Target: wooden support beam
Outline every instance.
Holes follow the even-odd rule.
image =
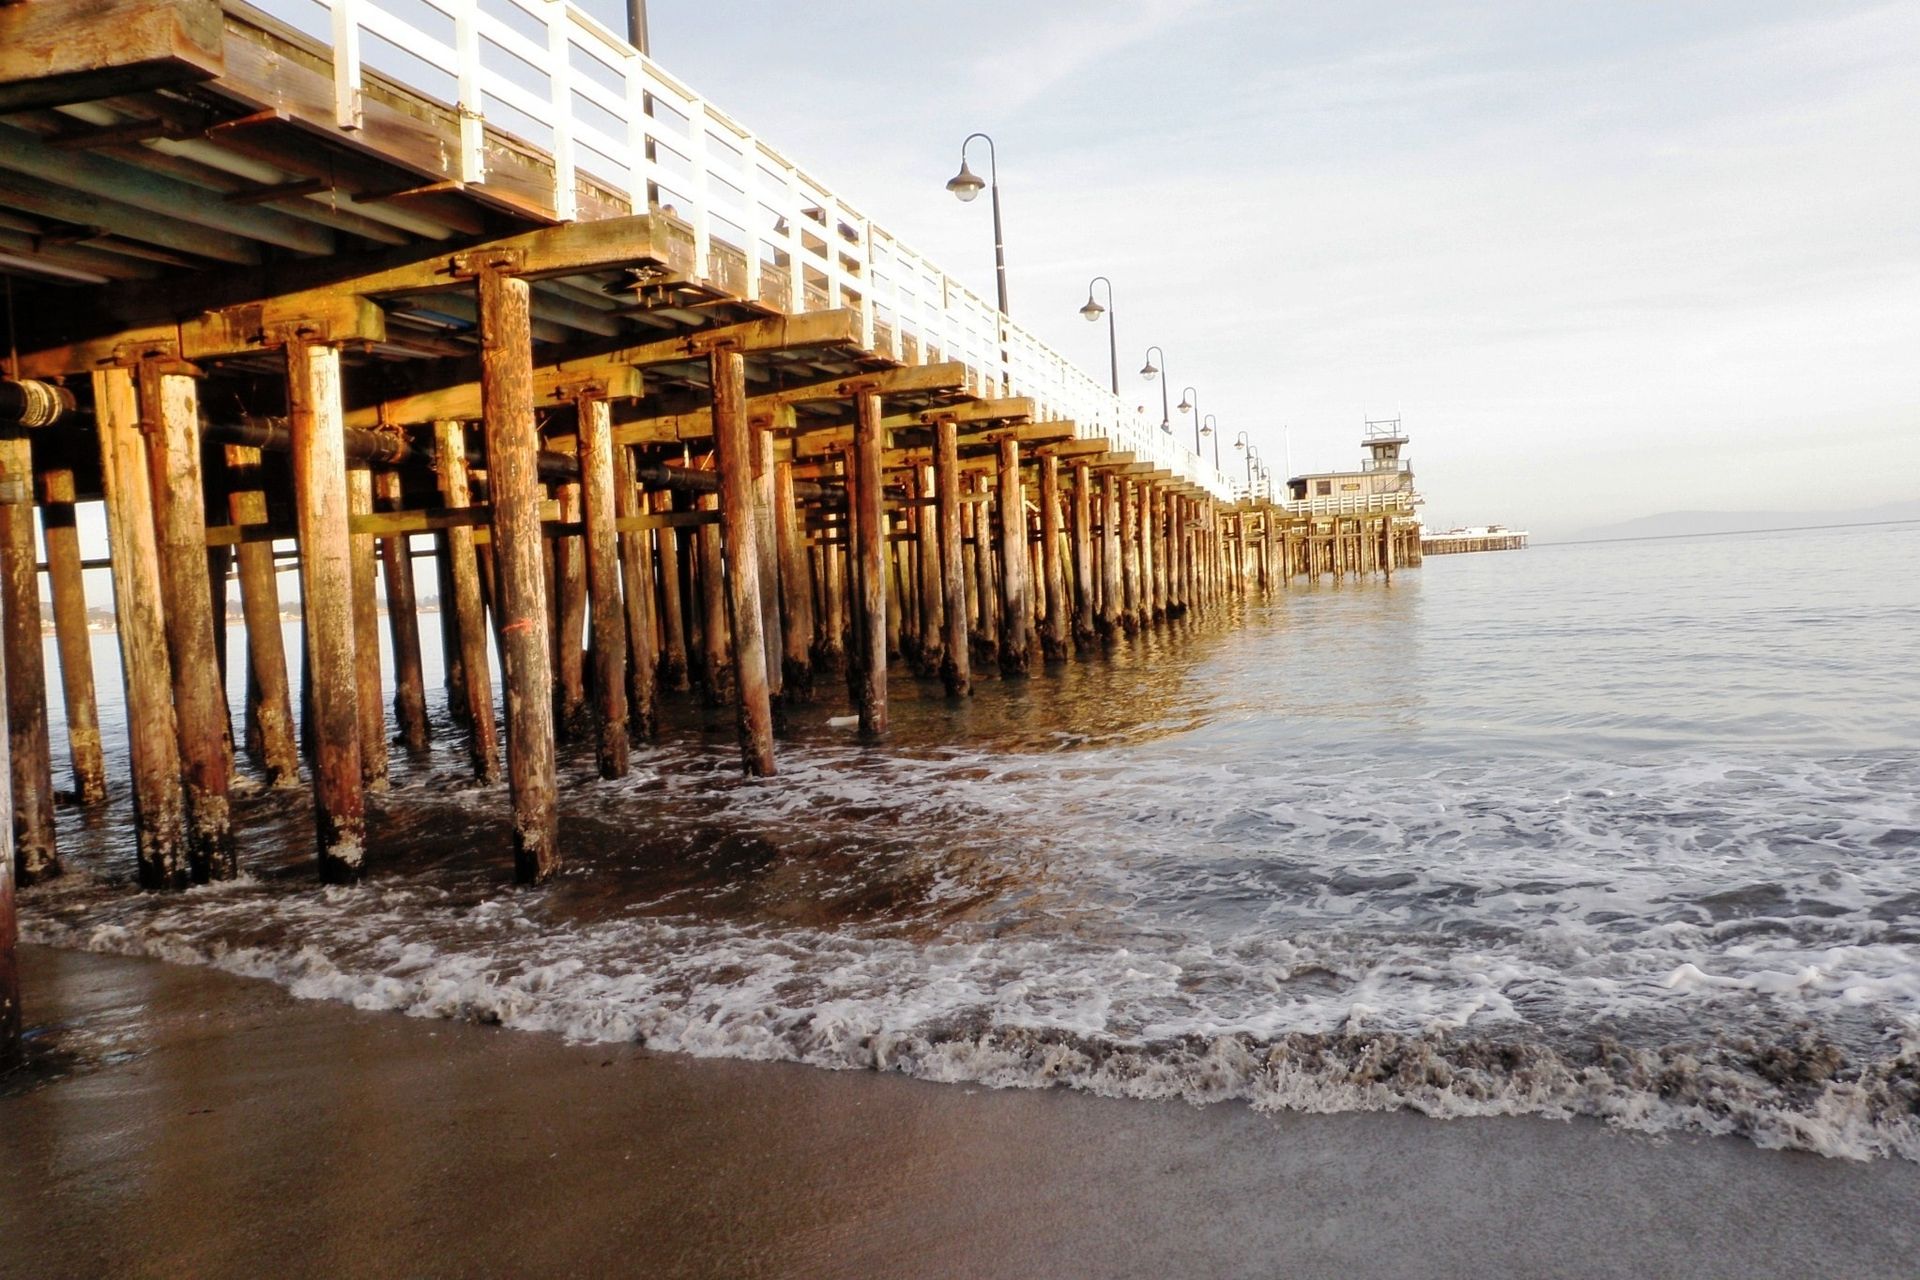
[[[87,10],[87,23],[110,38],[83,38],[76,33],[76,15],[64,4],[25,3],[0,6],[0,113],[86,101],[209,78],[224,70],[221,8],[217,0],[94,0]]]
[[[1129,635],[1137,630],[1141,614],[1140,601],[1139,549],[1137,543],[1138,518],[1135,509],[1137,501],[1136,486],[1121,472],[1109,472],[1107,483],[1118,486],[1117,531],[1122,585],[1121,602],[1121,625]]]
[[[648,343],[626,345],[541,366],[534,374],[536,400],[566,398],[569,388],[590,384],[602,384],[609,399],[640,397],[640,368],[702,359],[709,351],[727,347],[747,353],[857,345],[860,327],[857,314],[847,309],[763,318],[734,325],[718,326]],[[474,417],[478,410],[478,382],[465,382],[403,396],[358,409],[349,415],[349,426],[416,423],[438,417]],[[629,444],[710,437],[711,416],[698,412],[622,424],[616,428],[615,443]],[[775,398],[756,397],[749,405],[750,414],[770,413],[779,404]]]
[[[1072,629],[1075,645],[1080,651],[1090,650],[1096,639],[1095,611],[1099,590],[1094,575],[1092,544],[1092,483],[1087,465],[1083,461],[1073,467],[1071,535],[1075,585],[1075,594]]]
[[[290,420],[293,433],[293,482],[298,520],[306,661],[309,678],[304,712],[311,729],[312,768],[321,879],[332,884],[357,880],[363,872],[365,856],[365,806],[358,707],[347,474],[341,425],[340,354],[326,346],[294,341],[287,348]]]
[[[881,455],[885,447],[881,394],[872,390],[861,390],[856,397],[857,422],[854,434],[852,464],[848,484],[854,520],[852,545],[855,651],[850,660],[854,697],[862,734],[870,738],[883,734],[887,728],[887,639],[884,525],[881,504]]]
[[[98,806],[108,797],[98,713],[81,554],[75,519],[76,490],[73,471],[65,466],[42,469],[42,531],[45,544],[75,796],[82,806]]]
[[[945,600],[942,579],[942,557],[936,489],[937,483],[931,466],[917,467],[912,474],[917,501],[921,504],[912,513],[915,535],[914,555],[918,576],[917,586],[919,663],[923,674],[936,674],[943,666],[945,641]]]
[[[971,658],[968,634],[967,574],[962,544],[960,482],[957,451],[957,425],[950,417],[935,421],[935,482],[937,502],[941,589],[944,595],[943,614],[945,633],[940,672],[950,697],[965,697],[971,693]]]
[[[754,541],[757,554],[763,643],[767,667],[767,682],[771,698],[780,699],[784,693],[784,643],[780,605],[781,579],[775,511],[774,436],[770,423],[764,420],[749,420],[749,444],[752,451],[752,483],[754,518]]]
[[[390,642],[395,674],[393,709],[401,743],[409,753],[420,754],[430,749],[430,732],[425,701],[423,661],[409,532],[396,532],[379,540]],[[374,476],[376,506],[391,514],[404,511],[401,480],[397,472],[383,471]]]
[[[145,889],[180,889],[189,883],[179,749],[161,593],[158,547],[155,541],[146,450],[133,374],[123,367],[98,371],[93,377],[118,635],[125,686],[139,881]]]
[[[1121,479],[1111,474],[1101,476],[1101,572],[1102,582],[1097,623],[1099,631],[1111,641],[1125,626],[1120,497]]]
[[[999,423],[1031,418],[1035,410],[1034,401],[1025,397],[977,400],[918,412],[904,417],[921,426],[931,426],[943,419],[959,424],[967,424],[988,422]],[[888,425],[901,425],[894,419],[889,419]]]
[[[617,531],[627,648],[628,713],[630,732],[645,741],[653,738],[657,731],[658,629],[655,613],[655,586],[651,530],[621,529]],[[643,517],[647,500],[634,477],[630,449],[613,444],[610,422],[607,434],[611,458],[616,522]]]
[[[732,633],[737,718],[742,762],[748,776],[767,777],[775,774],[767,635],[763,628],[760,567],[761,555],[755,505],[752,430],[747,414],[744,357],[735,349],[714,350],[709,360],[716,461],[721,483],[720,510],[726,585],[726,620]]]
[[[1063,534],[1060,503],[1059,460],[1052,455],[1040,458],[1039,500],[1041,520],[1041,546],[1045,601],[1045,618],[1043,636],[1043,652],[1046,660],[1063,660],[1068,656],[1071,624],[1063,558]]]
[[[225,202],[218,194],[110,157],[81,151],[58,151],[45,147],[35,135],[15,127],[0,124],[0,168],[59,187],[135,208],[146,214],[169,217],[232,236],[268,244],[299,254],[324,255],[335,251],[332,231],[270,209],[238,207]]]
[[[586,576],[590,602],[598,769],[603,778],[623,777],[629,770],[628,621],[621,593],[620,535],[616,534],[616,480],[610,409],[605,397],[589,392],[577,398],[578,451],[581,470]]]
[[[701,522],[696,528],[693,543],[695,554],[690,558],[695,568],[695,584],[699,592],[698,611],[694,618],[698,629],[701,686],[709,705],[722,705],[732,696],[733,690],[723,559],[724,547],[718,520],[720,501],[717,494],[700,494],[695,499],[696,509],[717,517]]]
[[[498,582],[498,618],[506,689],[508,770],[512,797],[516,878],[522,883],[542,883],[559,868],[555,746],[551,694],[553,680],[540,522],[539,440],[533,413],[529,286],[486,262],[478,269],[482,357],[482,396],[494,553]]]
[[[455,526],[445,530],[452,583],[451,599],[442,598],[443,612],[451,605],[455,615],[455,630],[463,675],[470,760],[477,780],[489,785],[499,782],[500,768],[486,636],[487,632],[473,532],[469,527]],[[464,427],[460,422],[444,421],[435,424],[436,454],[442,501],[451,509],[467,508],[470,498]]]
[[[779,563],[781,632],[783,643],[783,696],[790,702],[806,702],[812,699],[813,650],[816,643],[812,575],[794,483],[794,467],[790,461],[777,461],[774,468],[775,489],[773,506]]]
[[[816,672],[834,675],[845,674],[848,664],[849,588],[851,543],[846,522],[854,515],[851,492],[848,511],[842,516],[842,545],[822,545],[820,553],[820,581],[822,624],[816,637],[813,662]],[[843,460],[834,464],[844,482],[847,463]]]
[[[0,788],[0,1070],[13,1066],[21,1056],[22,1028],[21,995],[17,955],[18,928],[15,889],[15,858],[12,833],[11,788]],[[9,750],[4,735],[0,735],[0,765],[10,774]],[[4,667],[4,653],[0,650],[0,667]],[[0,670],[0,681],[4,681],[4,670]]]
[[[198,882],[233,878],[237,871],[229,801],[231,770],[231,725],[217,657],[211,597],[209,593],[197,386],[190,372],[147,361],[137,375],[140,407],[147,436],[153,511],[186,801],[191,877]]]
[[[361,739],[360,758],[363,782],[370,791],[385,791],[388,786],[388,753],[382,667],[378,633],[377,570],[373,535],[350,525],[351,601],[356,676],[354,686]],[[372,473],[366,466],[350,466],[347,473],[350,516],[358,518],[372,515]]]
[[[671,522],[660,525],[656,536],[660,582],[662,647],[659,672],[660,683],[671,690],[684,690],[688,686],[689,673],[685,594],[683,590],[681,544]],[[663,517],[673,515],[674,494],[662,490],[651,495],[656,514]]]
[[[1137,490],[1136,507],[1138,518],[1137,535],[1140,579],[1137,617],[1144,628],[1160,615],[1155,586],[1156,580],[1153,546],[1155,492],[1151,483],[1142,483]]]
[[[1017,440],[1004,436],[999,441],[999,508],[1001,523],[1001,555],[1004,608],[1000,660],[1003,673],[1018,676],[1030,673],[1034,640],[1034,610],[1028,549],[1026,508]]]
[[[482,411],[479,381],[468,381],[454,385],[402,395],[350,410],[346,421],[350,429],[391,428],[443,420],[480,418]],[[546,365],[533,370],[532,399],[535,404],[556,404],[571,400],[584,385],[594,387],[609,400],[640,398],[644,391],[641,371],[630,366],[609,365],[588,376],[576,371]]]
[[[138,246],[153,246],[157,257],[186,263],[198,259],[237,265],[250,265],[259,262],[262,252],[252,241],[185,219],[144,211],[105,197],[71,189],[0,169],[0,206],[54,222],[91,229],[131,243],[122,247],[133,254]],[[46,376],[71,370],[52,368],[23,355],[22,376]]]
[[[358,297],[328,296],[312,299],[308,309],[291,308],[283,299],[271,299],[250,306],[203,313],[177,324],[158,325],[92,338],[20,356],[22,377],[74,375],[155,352],[188,362],[257,353],[264,347],[288,345],[294,340],[311,343],[381,343],[387,339],[384,314],[376,304]]]
[[[994,502],[991,482],[983,475],[973,475],[977,501],[969,508],[972,520],[973,563],[975,582],[974,603],[977,611],[974,641],[975,653],[983,663],[998,660],[1002,627],[1002,606],[995,567],[995,551],[992,533]]]
[[[35,539],[33,466],[30,441],[24,436],[0,437],[0,632],[3,636],[7,729],[9,748],[13,852],[20,885],[30,885],[59,875],[61,867],[54,830],[51,757]]]
[[[235,549],[236,570],[247,637],[249,669],[249,721],[257,735],[257,762],[268,786],[286,787],[298,784],[299,752],[296,744],[288,673],[280,619],[279,591],[271,543],[243,540]],[[260,450],[246,446],[224,445],[228,476],[228,511],[235,524],[265,524],[268,516],[265,494],[258,476]]]
[[[752,396],[747,403],[750,417],[768,417],[801,404],[853,399],[863,389],[871,388],[885,395],[940,392],[965,387],[965,365],[953,363],[904,367],[836,377]],[[711,427],[710,415],[697,410],[625,421],[617,429],[617,439],[633,444],[668,444],[709,438]],[[793,441],[793,457],[823,457],[851,446],[855,429],[850,424],[804,430]],[[888,419],[882,425],[912,425],[919,415],[902,415]]]
[[[554,686],[556,727],[562,738],[570,740],[586,714],[587,703],[583,641],[587,618],[587,590],[585,558],[581,526],[581,485],[570,483],[556,486],[561,521],[559,527],[546,529],[551,548],[555,591],[551,600],[556,678]]]

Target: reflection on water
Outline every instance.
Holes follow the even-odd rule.
[[[1920,576],[1881,571],[1915,559],[1920,527],[1561,548],[1439,559],[1393,580],[1306,587],[1161,629],[1023,682],[984,681],[964,705],[895,670],[890,742],[865,748],[827,722],[846,708],[824,702],[792,713],[776,779],[739,778],[730,715],[678,701],[626,780],[599,783],[586,742],[562,755],[566,873],[537,892],[511,888],[504,791],[468,787],[454,738],[422,761],[396,756],[394,788],[373,802],[370,882],[344,891],[313,886],[310,810],[302,793],[252,793],[237,806],[249,879],[168,899],[131,893],[125,796],[94,830],[63,810],[61,836],[76,877],[26,897],[28,933],[44,940],[208,962],[282,981],[301,994],[695,1052],[898,1069],[934,1077],[1320,1108],[1409,1105],[1441,1113],[1583,1111],[1642,1126],[1690,1126],[1838,1153],[1920,1155],[1920,901],[1912,871],[1920,840],[1920,687],[1909,663]],[[102,696],[109,753],[125,752],[116,699]],[[110,636],[97,647],[104,695],[118,685]]]

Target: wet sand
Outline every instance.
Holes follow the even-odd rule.
[[[29,1025],[39,1025],[41,1069],[0,1085],[0,1274],[6,1277],[340,1275],[954,1276],[1912,1276],[1920,1245],[1920,1166],[1895,1161],[1861,1164],[1757,1149],[1739,1139],[1642,1138],[1590,1123],[1516,1119],[1436,1121],[1412,1114],[1259,1115],[1244,1107],[1104,1100],[1063,1091],[998,1091],[788,1065],[704,1061],[293,1000],[272,985],[199,969],[25,947]],[[82,1056],[60,1068],[62,1046]]]

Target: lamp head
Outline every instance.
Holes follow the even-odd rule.
[[[1213,434],[1213,428],[1209,425],[1203,425],[1200,432],[1201,436],[1209,436]]]
[[[1248,445],[1243,437],[1235,440],[1233,447],[1237,450],[1242,450],[1247,449]]]
[[[1105,308],[1097,302],[1090,292],[1087,302],[1079,309],[1079,313],[1089,322],[1097,321],[1105,312]]]
[[[1187,412],[1191,411],[1193,407],[1186,396],[1183,395],[1182,399],[1176,407],[1179,412]]]
[[[1158,368],[1153,364],[1150,357],[1140,371],[1142,377],[1151,380],[1156,377],[1159,372]]]
[[[977,197],[985,185],[984,181],[971,171],[964,157],[958,173],[945,185],[961,202],[970,202]]]

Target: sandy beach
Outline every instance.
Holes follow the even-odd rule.
[[[39,1064],[0,1093],[0,1274],[10,1277],[331,1275],[988,1276],[1909,1276],[1920,1244],[1920,1167],[1896,1160],[1866,1164],[1760,1150],[1741,1140],[1639,1136],[1588,1123],[1519,1119],[1437,1121],[1413,1114],[1261,1115],[1247,1108],[1108,1100],[1065,1091],[999,1091],[789,1065],[699,1060],[294,1000],[272,985],[201,969],[30,947],[23,956]]]

